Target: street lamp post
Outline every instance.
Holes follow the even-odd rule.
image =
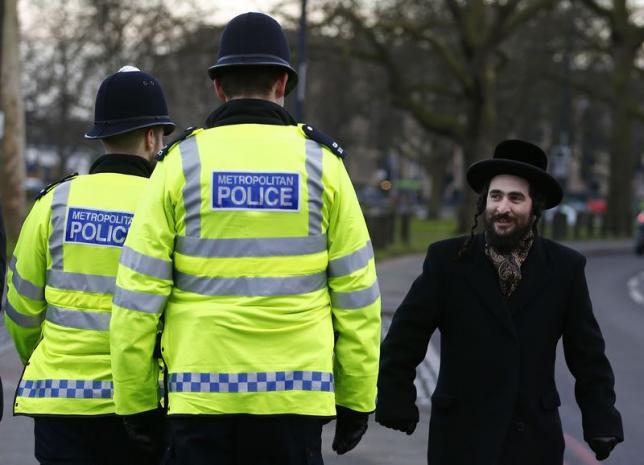
[[[301,0],[301,12],[299,30],[298,53],[298,70],[299,80],[297,88],[296,103],[296,118],[298,121],[302,121],[304,117],[304,104],[306,84],[307,54],[307,19],[306,14],[307,0]]]

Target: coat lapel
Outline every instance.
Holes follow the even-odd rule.
[[[467,279],[470,285],[475,291],[480,298],[486,310],[491,312],[499,321],[515,338],[517,337],[515,328],[511,318],[510,309],[509,305],[501,292],[496,272],[493,265],[485,254],[484,247],[484,239],[482,234],[475,236],[472,245],[472,253],[468,265]]]
[[[521,268],[522,274],[522,278],[518,287],[509,300],[510,309],[514,315],[520,311],[539,294],[551,273],[547,273],[547,263],[544,244],[542,238],[536,237],[528,255]]]

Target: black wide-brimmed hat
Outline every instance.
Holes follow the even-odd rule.
[[[254,66],[272,66],[284,69],[289,75],[286,87],[287,95],[298,83],[298,74],[290,63],[290,53],[287,39],[279,23],[271,17],[265,14],[254,12],[249,12],[235,17],[226,26],[220,37],[219,51],[216,63],[208,69],[209,77],[214,80],[221,71],[231,67]]]
[[[84,136],[89,139],[101,139],[143,128],[155,126],[163,126],[164,134],[168,135],[174,130],[175,126],[169,116],[164,94],[160,84],[154,77],[131,66],[125,66],[116,73],[109,76],[102,82],[97,93],[95,108],[95,118],[94,125]]]
[[[505,174],[517,176],[525,179],[545,197],[545,209],[552,208],[561,202],[563,195],[562,188],[555,178],[547,172],[547,156],[541,148],[531,143],[517,139],[513,140],[506,140],[498,144],[494,152],[493,158],[477,162],[471,165],[467,172],[467,180],[471,188],[478,193],[483,189],[484,185],[497,175]]]

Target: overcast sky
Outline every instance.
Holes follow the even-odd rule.
[[[238,14],[250,11],[256,11],[267,12],[276,3],[275,0],[222,0],[216,2],[217,8],[222,15],[232,17]]]
[[[251,11],[257,11],[266,13],[270,13],[272,8],[280,3],[284,3],[277,0],[219,0],[215,2],[212,0],[198,0],[199,3],[208,11],[212,5],[212,18],[213,22],[221,23],[225,23],[236,15]],[[299,11],[300,0],[291,0],[296,11]],[[313,2],[309,0],[309,10]],[[175,4],[180,3],[175,0]]]
[[[237,15],[243,13],[250,11],[257,11],[269,13],[274,6],[281,2],[277,0],[196,0],[203,7],[206,12],[211,11],[213,16],[208,19],[216,23],[225,23]],[[32,14],[37,7],[28,1],[19,1],[20,15],[23,28],[32,26],[31,20]],[[189,3],[178,0],[167,0],[173,5],[171,6],[179,11],[183,8],[189,7]],[[296,11],[299,11],[300,0],[291,0]],[[309,4],[314,3],[309,0]]]

